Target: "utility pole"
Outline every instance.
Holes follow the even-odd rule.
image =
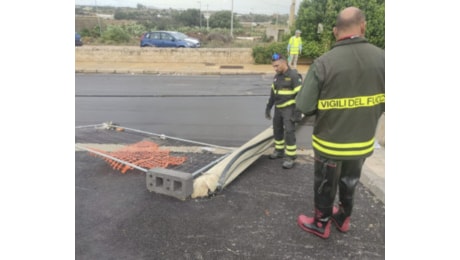
[[[296,2],[297,1],[293,0],[292,1],[290,8],[289,24],[289,28],[290,27],[294,26],[295,20],[295,10]]]
[[[206,19],[207,23],[207,27],[206,28],[208,32],[209,30],[209,21],[210,15],[209,11],[209,7],[207,4],[207,10],[204,14],[204,16]]]
[[[231,28],[230,32],[232,39],[233,37],[233,0],[232,0],[231,5]]]
[[[202,17],[201,12],[201,1],[198,1],[198,2],[200,5],[199,16],[199,20],[200,28],[201,30],[202,24],[201,20],[202,22],[201,15]]]
[[[97,2],[96,0],[95,1],[95,5],[96,15],[99,27],[100,37],[102,37],[102,31],[101,26],[100,19],[98,15]]]
[[[251,10],[250,15],[251,13],[251,34],[253,32],[254,18],[254,9],[253,8],[249,9]]]

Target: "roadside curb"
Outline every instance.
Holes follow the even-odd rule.
[[[384,185],[385,187],[384,179],[375,174],[372,170],[367,169],[365,169],[369,167],[364,166],[363,173],[360,180],[362,184],[372,191],[373,194],[381,201],[385,204],[385,196]]]
[[[175,71],[171,71],[149,70],[137,70],[115,69],[76,69],[74,73],[89,74],[97,74],[101,73],[106,74],[140,74],[163,75],[271,75],[271,73],[261,72],[243,72],[245,71],[240,72],[236,71],[222,72],[217,71],[217,72],[208,71],[206,72],[188,72],[180,71],[182,72]]]
[[[374,154],[368,158],[366,160],[363,167],[360,182],[370,190],[379,200],[385,204],[385,165],[385,157],[384,159],[385,149],[383,148],[375,149]]]

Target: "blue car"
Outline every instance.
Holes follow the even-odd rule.
[[[153,32],[148,32],[144,34],[141,38],[140,43],[140,47],[159,47],[180,48],[200,48],[200,40],[190,37],[183,33],[174,31],[155,31]]]
[[[81,46],[83,45],[83,41],[82,43],[80,34],[76,33],[75,34],[75,46]]]

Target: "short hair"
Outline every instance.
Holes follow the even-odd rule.
[[[274,53],[271,58],[272,61],[282,60],[286,61],[286,59],[283,55],[278,53]]]
[[[335,27],[337,27],[337,29],[343,29],[350,28],[350,27],[358,25],[366,20],[364,13],[360,9],[356,8],[354,11],[353,15],[349,17],[343,17],[342,12],[338,15],[336,20]]]

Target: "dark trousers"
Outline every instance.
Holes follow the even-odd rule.
[[[339,192],[339,200],[341,207],[343,207],[345,215],[350,217],[353,207],[354,195],[355,189],[359,181],[365,158],[354,160],[334,160],[323,157],[315,153],[314,172],[314,201],[316,210],[320,212],[320,217],[326,219],[332,215],[332,210],[337,191],[338,188]]]
[[[295,109],[295,104],[284,108],[275,108],[273,120],[273,125],[275,144],[275,150],[284,150],[285,154],[286,155],[295,159],[296,157],[296,144],[295,127],[295,123],[291,119],[294,113]]]

